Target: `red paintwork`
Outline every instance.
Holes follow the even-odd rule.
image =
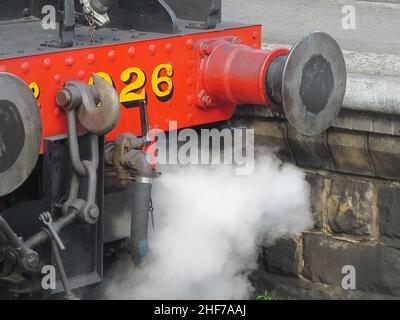
[[[112,78],[118,93],[126,86],[120,79],[121,72],[129,67],[139,67],[147,74],[146,88],[148,99],[148,112],[150,128],[158,128],[162,130],[168,130],[168,124],[170,120],[177,121],[179,128],[226,120],[232,116],[237,102],[267,102],[266,97],[261,98],[258,82],[261,78],[257,74],[261,69],[266,71],[265,66],[259,66],[270,56],[263,51],[248,50],[241,46],[242,54],[252,58],[232,69],[227,80],[231,85],[233,90],[242,89],[234,94],[234,99],[222,99],[218,105],[210,108],[199,108],[196,104],[198,92],[197,77],[199,54],[198,46],[201,40],[209,40],[214,38],[227,37],[238,39],[244,44],[253,48],[261,48],[261,25],[234,28],[220,31],[208,31],[200,34],[184,35],[135,42],[65,50],[59,52],[42,54],[6,59],[0,59],[0,72],[4,71],[17,75],[27,83],[36,82],[40,88],[40,95],[38,101],[41,107],[41,112],[43,123],[43,138],[66,133],[67,129],[65,116],[55,104],[55,95],[65,82],[71,80],[87,81],[93,72],[107,72]],[[151,90],[151,76],[155,67],[163,63],[170,63],[174,69],[173,81],[174,85],[173,97],[168,101],[161,103]],[[105,139],[112,140],[122,133],[129,132],[140,134],[140,118],[138,108],[128,109],[121,107],[121,117],[116,127]],[[222,94],[222,90],[217,90],[218,79],[204,82],[207,89],[214,95]],[[208,73],[213,72],[213,68],[210,64]],[[251,73],[246,75],[243,68]],[[237,55],[238,59],[242,59],[242,55]]]
[[[207,108],[209,107],[214,108],[221,104],[232,103],[236,105],[245,104],[265,105],[276,111],[278,110],[266,93],[265,86],[265,81],[268,68],[270,64],[277,56],[289,54],[289,50],[280,48],[270,51],[256,49],[247,45],[241,44],[241,39],[232,37],[224,39],[199,41],[197,44],[198,54],[198,68],[195,68],[195,82],[197,87],[196,104],[200,107]]]

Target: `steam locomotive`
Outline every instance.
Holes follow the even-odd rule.
[[[23,297],[39,294],[49,295],[63,292],[66,299],[74,299],[72,290],[102,282],[104,246],[124,240],[135,264],[142,265],[148,253],[147,237],[149,216],[152,210],[151,197],[152,183],[158,170],[148,157],[149,146],[156,143],[148,133],[153,129],[167,131],[169,121],[176,121],[179,129],[213,124],[230,119],[239,104],[264,105],[274,112],[283,114],[294,129],[306,136],[315,135],[327,129],[336,117],[342,105],[346,84],[346,70],[341,50],[333,38],[322,32],[309,33],[289,50],[282,48],[269,51],[261,49],[261,26],[221,22],[221,0],[1,0],[0,20],[0,297]],[[56,286],[47,291],[43,286],[43,271],[45,266],[53,266],[57,272]],[[114,221],[126,218],[125,231],[114,227]]]

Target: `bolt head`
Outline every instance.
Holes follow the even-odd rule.
[[[28,8],[24,8],[23,11],[23,16],[26,17],[30,16],[30,9]]]
[[[88,214],[91,219],[96,220],[97,220],[99,216],[99,212],[98,208],[94,207],[91,207],[89,210]]]
[[[212,52],[212,46],[209,44],[206,43],[202,45],[201,50],[204,55],[210,55]]]
[[[59,107],[64,108],[65,108],[70,104],[71,100],[71,93],[67,90],[64,88],[57,93],[56,98],[56,102]]]
[[[213,102],[213,101],[212,97],[206,94],[202,96],[201,100],[203,105],[206,106],[210,106]]]
[[[33,252],[27,257],[26,263],[27,267],[31,270],[35,270],[39,265],[39,258],[37,254]]]

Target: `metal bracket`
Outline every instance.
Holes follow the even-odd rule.
[[[63,14],[59,22],[59,40],[58,47],[64,48],[72,46],[74,41],[75,21],[75,7],[74,0],[63,0]]]
[[[154,0],[150,1],[136,0],[120,0],[117,5],[113,6],[109,13],[110,21],[110,27],[114,28],[131,29],[135,29],[141,31],[174,34],[178,32],[178,20],[174,12],[164,0]]]
[[[221,0],[184,0],[186,1],[178,0],[166,0],[167,4],[173,9],[176,14],[178,18],[189,21],[186,27],[196,29],[212,29],[216,27],[217,23],[221,21],[221,9],[222,5]]]

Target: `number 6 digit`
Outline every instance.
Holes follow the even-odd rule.
[[[173,75],[173,67],[169,64],[161,64],[156,67],[152,75],[152,87],[153,91],[157,97],[164,101],[168,100],[173,91],[173,83],[171,79]],[[166,76],[160,76],[164,69],[166,73]]]

